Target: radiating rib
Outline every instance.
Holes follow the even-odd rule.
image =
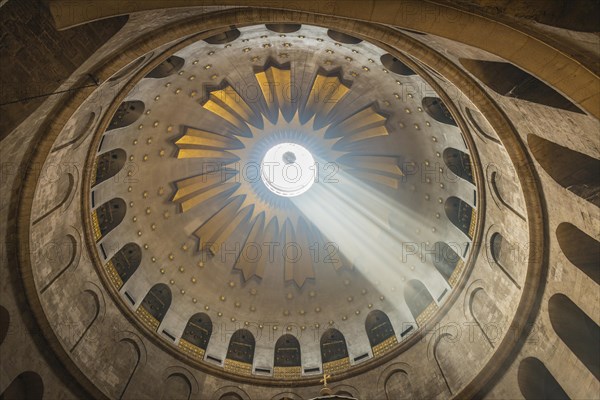
[[[178,200],[180,204],[180,208],[183,213],[198,205],[210,199],[227,193],[230,194],[239,186],[239,183],[225,183],[223,184],[219,184],[205,190],[200,191],[186,197],[186,198]]]
[[[279,115],[280,110],[287,121],[291,120],[293,109],[291,102],[291,70],[274,67],[272,66],[264,71],[258,72],[255,75],[260,87],[270,113],[274,118],[274,123]]]
[[[349,92],[349,88],[343,84],[336,76],[329,77],[318,74],[315,78],[302,114],[302,123],[306,122],[316,114],[316,120],[328,115],[335,105],[342,101],[345,95]]]
[[[237,128],[243,133],[247,133],[248,129],[247,122],[258,128],[262,128],[263,124],[262,117],[255,113],[235,90],[232,86],[228,86],[220,90],[211,91],[209,98],[203,105],[203,107],[229,122]]]
[[[243,148],[243,144],[238,139],[200,129],[190,127],[186,127],[184,134],[181,138],[176,141],[176,145],[181,148],[193,148],[197,147],[204,148],[213,148],[225,150],[235,149],[239,149]]]
[[[246,238],[240,253],[233,268],[242,271],[244,281],[246,281],[256,274],[257,264],[261,262],[263,248],[262,242],[262,238],[264,234],[265,213],[261,212],[254,220],[251,228]]]
[[[390,156],[355,155],[345,155],[337,159],[340,164],[346,165],[352,168],[399,176],[403,176],[402,171],[398,165],[398,161],[396,157]]]
[[[295,230],[291,222],[287,219],[284,225],[284,235],[285,239],[282,251],[284,255],[284,278],[286,282],[293,281],[301,288],[307,279],[315,277],[314,269],[310,252],[310,243],[308,237],[308,226],[301,217]]]
[[[207,249],[214,255],[218,249],[223,239],[227,237],[243,220],[251,211],[247,207],[240,211],[238,211],[243,200],[242,196],[238,196],[228,203],[214,214],[197,229],[194,234],[199,240],[199,251]],[[242,214],[241,218],[238,214]]]

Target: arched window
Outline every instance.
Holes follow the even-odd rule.
[[[301,376],[301,355],[300,344],[297,338],[289,334],[287,334],[280,337],[275,344],[274,359],[274,378],[289,378]]]
[[[224,367],[226,370],[245,375],[251,375],[255,349],[255,339],[251,332],[245,329],[240,329],[233,333],[229,344]]]
[[[372,310],[367,316],[365,322],[365,327],[367,334],[374,356],[382,355],[386,352],[398,342],[392,325],[387,315],[383,312],[379,310]]]
[[[514,258],[514,249],[510,242],[503,237],[498,231],[490,237],[490,252],[494,261],[500,268],[517,287],[521,288],[517,282],[517,273]]]
[[[499,94],[505,96],[524,100],[547,106],[566,110],[579,113],[583,113],[579,108],[555,90],[530,74],[511,64],[504,62],[489,61],[466,59],[459,59],[460,63],[472,74],[490,88]]]
[[[121,104],[113,116],[108,126],[107,131],[128,126],[132,124],[140,118],[144,111],[145,107],[144,102],[137,100],[133,101],[126,101]]]
[[[141,318],[144,323],[153,330],[156,331],[170,307],[172,296],[170,289],[166,284],[159,283],[153,286],[143,300],[141,304],[136,311],[136,312]]]
[[[178,56],[172,55],[165,60],[157,66],[149,73],[146,76],[146,78],[163,78],[174,74],[178,72],[182,68],[185,63],[184,59]]]
[[[8,387],[0,395],[0,399],[5,400],[15,400],[19,399],[36,400],[42,400],[44,392],[44,384],[42,379],[37,373],[30,371],[26,371],[15,377]]]
[[[599,242],[572,224],[565,222],[559,225],[556,232],[557,238],[561,249],[568,260],[584,273],[598,284],[600,284],[600,242]]]
[[[326,32],[329,37],[337,42],[348,44],[357,44],[363,41],[362,40],[362,39],[357,38],[347,34],[339,32],[330,29]]]
[[[401,61],[396,58],[390,54],[385,54],[381,56],[380,60],[383,66],[388,70],[394,73],[405,76],[415,75],[416,73],[410,68]]]
[[[413,391],[411,383],[408,375],[406,371],[402,370],[398,370],[393,372],[389,375],[385,381],[385,392],[387,400],[410,399],[417,397]]]
[[[322,359],[324,373],[334,373],[342,371],[350,367],[349,356],[345,339],[342,333],[336,329],[330,328],[323,333],[320,340],[321,355]]]
[[[228,31],[212,36],[208,38],[204,39],[207,43],[212,44],[225,44],[233,41],[238,38],[242,34],[239,30],[234,28]]]
[[[301,29],[301,24],[300,24],[278,23],[280,24],[265,24],[266,28],[274,32],[281,33],[292,33],[297,31]]]
[[[0,345],[3,343],[7,335],[9,330],[10,318],[10,314],[7,309],[3,306],[0,306]]]
[[[109,277],[117,289],[120,289],[124,283],[128,281],[140,265],[142,257],[142,252],[140,246],[134,243],[128,243],[113,256],[106,266]]]
[[[95,178],[93,179],[92,185],[98,184],[116,175],[124,166],[126,159],[126,152],[122,149],[115,149],[102,154],[97,157]]]
[[[437,309],[437,305],[428,290],[422,282],[418,280],[409,280],[405,286],[404,297],[406,303],[410,311],[418,326],[421,326],[435,311]]]
[[[472,172],[470,156],[462,151],[452,148],[446,148],[443,153],[443,157],[444,161],[447,166],[454,174],[463,179],[473,184],[474,184],[473,172]]]
[[[536,358],[529,357],[522,360],[519,365],[517,378],[520,391],[523,396],[526,400],[569,400],[569,397],[560,385],[541,361]]]
[[[451,196],[445,201],[445,212],[450,221],[472,240],[475,226],[475,209],[465,202],[457,197]]]
[[[423,109],[427,112],[428,115],[438,122],[450,125],[457,126],[452,115],[446,106],[440,98],[434,97],[423,97],[422,102]]]
[[[185,351],[189,355],[194,358],[203,359],[210,338],[212,334],[213,325],[209,316],[204,313],[196,313],[189,319],[179,343],[179,347]]]
[[[438,271],[444,278],[448,282],[453,286],[458,277],[453,277],[453,276],[458,264],[462,264],[462,260],[458,254],[447,244],[444,242],[436,242],[434,246],[435,250],[433,257],[433,264]]]
[[[192,386],[190,382],[188,377],[181,373],[175,373],[168,376],[166,382],[163,383],[163,394],[161,399],[166,400],[189,400],[191,395],[192,390]]]
[[[600,175],[598,172],[600,169],[600,160],[562,146],[542,138],[531,133],[528,137],[528,143],[531,151],[537,161],[550,176],[559,184],[573,193],[599,207],[600,207]]]
[[[555,294],[549,299],[548,308],[551,323],[555,332],[565,344],[597,379],[600,379],[600,328],[593,320],[565,295],[561,294]]]
[[[105,236],[117,226],[121,223],[124,218],[126,211],[126,205],[124,200],[120,198],[115,198],[103,204],[92,212],[92,222],[95,235],[97,240]]]

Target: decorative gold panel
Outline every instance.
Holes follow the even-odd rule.
[[[191,357],[199,360],[203,360],[205,352],[205,350],[189,342],[182,338],[179,342],[178,347],[185,353]]]
[[[472,240],[473,237],[476,225],[477,215],[477,211],[474,207],[472,210],[472,214],[470,223],[469,232],[469,236]]]
[[[301,368],[302,367],[299,366],[295,367],[274,367],[273,376],[275,378],[280,379],[284,379],[297,378],[301,376]]]
[[[438,306],[434,301],[428,305],[425,309],[416,319],[417,324],[419,327],[425,324],[426,321],[430,319],[433,314],[438,310]]]
[[[112,261],[113,260],[109,260],[105,267],[109,278],[117,290],[118,290],[123,286],[123,282],[116,269]]]
[[[95,240],[97,241],[101,239],[102,238],[102,234],[100,228],[97,213],[95,209],[91,214],[92,225],[94,233]]]
[[[456,266],[449,279],[448,282],[451,287],[454,287],[458,281],[461,275],[464,270],[465,265],[463,260],[459,259]]]
[[[144,324],[148,326],[151,330],[156,331],[157,331],[160,324],[160,322],[149,313],[144,307],[140,305],[137,309],[136,312],[137,316],[142,320]]]
[[[396,337],[395,335],[388,338],[382,342],[372,347],[373,355],[375,357],[379,356],[387,352],[395,346],[398,342]]]
[[[92,187],[96,184],[97,174],[98,157],[97,156],[94,160],[91,173],[91,185]]]
[[[252,364],[245,363],[234,360],[229,359],[225,359],[224,366],[225,370],[230,372],[242,375],[246,375],[248,376],[252,375]]]
[[[350,367],[350,361],[348,357],[329,362],[323,364],[323,373],[326,374],[334,374],[342,372],[346,370]]]

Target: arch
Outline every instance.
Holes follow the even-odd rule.
[[[422,102],[422,106],[426,113],[435,120],[441,123],[454,126],[458,126],[457,125],[452,115],[447,107],[440,98],[436,97],[423,97]]]
[[[219,397],[219,399],[217,400],[243,400],[242,396],[234,392],[228,392]]]
[[[124,200],[120,198],[114,198],[100,206],[92,212],[92,220],[96,241],[105,236],[122,222],[126,213],[126,204]]]
[[[416,75],[416,73],[410,68],[401,61],[396,58],[389,53],[381,56],[380,60],[383,66],[390,71],[397,74],[405,76]]]
[[[383,311],[377,310],[372,310],[367,316],[365,320],[365,328],[374,356],[382,354],[395,344],[398,342],[393,327],[389,318]]]
[[[142,255],[141,247],[135,243],[128,243],[119,250],[109,261],[106,266],[109,277],[117,289],[120,289],[131,277],[135,272],[141,263]]]
[[[171,291],[167,285],[162,283],[158,283],[151,288],[136,311],[136,312],[142,319],[152,330],[156,331],[158,328],[170,306],[172,297]]]
[[[79,345],[86,334],[98,318],[101,308],[101,304],[99,295],[92,289],[87,289],[82,291],[80,296],[76,299],[75,303],[79,313],[80,320],[84,320],[84,315],[91,315],[90,321],[86,324],[84,329],[79,337],[69,350],[72,353],[78,345]],[[81,300],[82,295],[91,300],[91,304],[85,309],[86,303],[82,301]]]
[[[10,314],[7,309],[3,306],[0,305],[0,345],[3,343],[7,335],[9,330],[10,320]]]
[[[443,159],[446,165],[454,174],[463,179],[471,183],[471,184],[475,184],[472,170],[470,156],[466,153],[462,151],[458,150],[454,148],[446,148],[443,153]]]
[[[344,335],[338,330],[334,328],[330,328],[323,333],[320,339],[320,347],[323,373],[338,373],[350,367],[349,355]]]
[[[454,196],[452,196],[446,199],[444,207],[448,219],[460,230],[472,240],[475,220],[474,215],[475,209],[462,200]]]
[[[233,41],[239,37],[241,33],[238,29],[234,28],[230,30],[219,34],[217,34],[212,36],[204,39],[207,43],[212,44],[226,44]]]
[[[165,60],[157,66],[144,77],[158,79],[166,77],[175,74],[184,66],[185,62],[183,58],[173,55]]]
[[[454,358],[452,354],[456,351],[455,341],[457,338],[448,333],[443,333],[438,338],[434,338],[433,353],[434,358],[446,386],[451,395],[455,394],[458,387],[460,387],[460,382],[459,373],[460,369],[455,366],[453,362]]]
[[[482,114],[467,107],[465,107],[464,111],[466,119],[479,135],[483,140],[488,139],[498,144],[502,144],[499,139],[485,120]]]
[[[363,41],[362,40],[353,36],[340,32],[334,30],[328,29],[327,34],[330,38],[337,42],[338,42],[346,44],[357,44]]]
[[[94,178],[92,181],[92,186],[96,185],[116,175],[123,167],[126,161],[126,152],[122,149],[114,149],[99,155],[96,160],[96,169]]]
[[[274,364],[275,368],[280,367],[301,367],[301,351],[300,344],[297,338],[290,334],[285,334],[280,337],[275,344],[274,359]]]
[[[237,361],[238,362],[252,365],[255,351],[255,339],[252,333],[246,329],[240,329],[232,334],[229,344],[226,357],[229,360]]]
[[[505,207],[511,211],[521,219],[526,222],[524,214],[524,205],[519,202],[520,198],[517,198],[514,205],[508,200],[509,196],[505,195],[505,191],[509,193],[519,192],[519,188],[515,182],[516,177],[511,177],[514,179],[502,179],[502,173],[498,171],[496,165],[489,165],[486,171],[487,171],[488,180],[492,190],[491,191],[492,197],[499,208]],[[507,188],[504,186],[506,185],[510,186]]]
[[[600,284],[600,242],[599,242],[572,224],[567,222],[563,222],[557,226],[556,234],[559,245],[565,256],[568,260],[597,284]]]
[[[138,343],[138,338],[132,335],[128,332],[119,332],[119,336],[124,335],[118,341],[114,347],[115,360],[112,365],[115,375],[122,376],[122,371],[130,371],[124,384],[122,389],[116,393],[121,400],[125,395],[134,376],[138,368],[143,361],[145,361],[145,354]],[[117,390],[116,386],[112,387],[116,392]]]
[[[515,261],[516,256],[515,253],[515,249],[509,241],[505,239],[501,233],[495,231],[490,238],[490,253],[493,261],[507,276],[520,290],[520,285],[516,282],[517,268]]]
[[[192,392],[192,385],[188,377],[181,373],[171,373],[167,378],[163,386],[164,390],[161,399],[166,400],[189,400],[191,396]]]
[[[108,82],[114,82],[126,76],[135,70],[142,65],[147,58],[152,55],[145,55],[138,58],[124,67],[108,79]]]
[[[557,144],[533,134],[529,134],[527,139],[530,150],[537,161],[542,167],[558,184],[584,199],[599,207],[600,207],[600,174],[597,173],[600,169],[600,160],[579,152]]]
[[[498,308],[494,302],[483,288],[479,287],[471,292],[469,300],[469,311],[472,317],[479,327],[491,347],[495,347],[494,344],[498,339],[502,332],[502,326],[503,314]]]
[[[57,273],[44,284],[40,290],[41,295],[58,279],[70,268],[78,265],[81,254],[81,249],[79,245],[80,237],[74,228],[71,235],[70,233],[66,235],[64,242],[51,242],[52,246],[56,244],[59,246],[56,256],[52,255],[48,256],[49,265],[53,261],[51,260],[57,259],[61,268]],[[77,233],[77,237],[73,236]],[[48,274],[45,278],[47,278]]]
[[[67,173],[62,175],[56,186],[57,190],[56,196],[49,196],[47,203],[39,207],[39,210],[44,213],[34,218],[32,225],[35,225],[65,205],[70,204],[75,192],[75,179],[74,175],[70,173]]]
[[[16,400],[20,399],[35,400],[42,400],[44,393],[44,384],[42,378],[37,373],[30,371],[25,371],[15,377],[6,389],[0,395],[0,400]]]
[[[444,278],[447,282],[451,283],[451,278],[457,266],[462,260],[458,254],[447,243],[439,241],[434,244],[434,248],[435,252],[433,258],[433,264],[438,271]]]
[[[212,400],[251,400],[247,393],[238,386],[224,386],[215,391],[211,397]]]
[[[51,152],[53,153],[76,143],[79,141],[89,133],[91,132],[91,128],[96,118],[96,113],[90,112],[85,123],[80,125],[79,119],[75,122],[76,126],[72,131],[76,133],[74,135],[70,135],[64,142],[58,145],[54,146]]]
[[[583,114],[583,111],[570,101],[555,90],[527,72],[509,63],[504,62],[477,60],[460,58],[459,61],[464,68],[492,90],[501,95],[531,102],[546,106]]]
[[[183,349],[193,357],[202,359],[208,346],[208,343],[212,334],[213,326],[211,319],[207,314],[201,312],[195,314],[189,318],[178,346]]]
[[[519,364],[517,378],[520,391],[526,400],[566,400],[570,399],[563,389],[543,363],[535,357],[529,357],[522,360]]]
[[[387,400],[406,399],[410,399],[414,397],[412,386],[407,372],[401,369],[392,372],[386,379],[384,387]]]
[[[548,310],[552,326],[555,332],[565,344],[595,377],[600,380],[600,327],[583,311],[572,301],[566,296],[562,294],[555,294],[550,299],[548,303]]]
[[[106,131],[121,128],[128,126],[132,124],[140,118],[144,112],[145,106],[143,102],[138,100],[131,101],[122,102],[116,111],[111,120]]]
[[[297,31],[301,29],[302,25],[301,24],[285,23],[278,23],[276,24],[267,24],[265,25],[268,30],[279,33],[292,33]]]
[[[436,303],[426,287],[420,280],[411,280],[406,283],[404,293],[404,299],[413,317],[419,326],[421,326],[429,316],[436,308]]]

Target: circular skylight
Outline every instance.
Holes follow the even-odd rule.
[[[270,191],[280,196],[287,197],[292,197],[297,196],[305,192],[311,187],[314,182],[316,164],[313,157],[307,149],[300,145],[293,143],[281,143],[274,146],[267,151],[261,163],[261,177],[263,182]]]

